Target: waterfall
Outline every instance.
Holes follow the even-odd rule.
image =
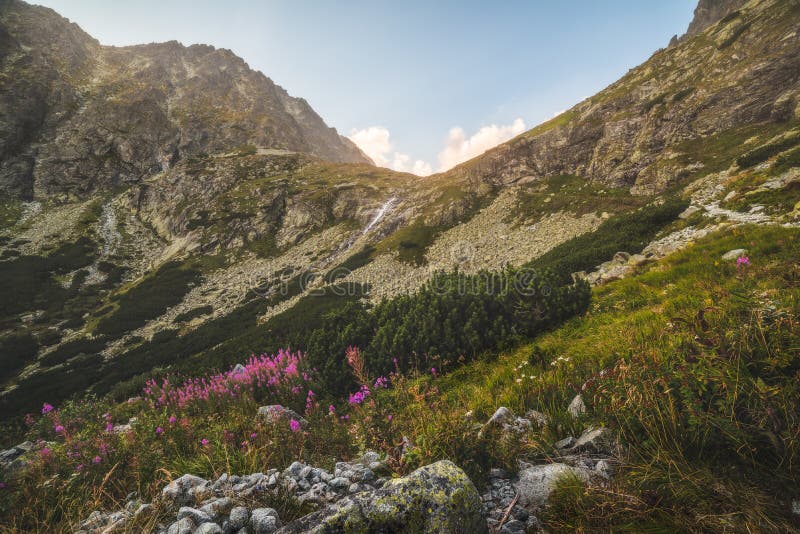
[[[384,217],[386,213],[391,207],[393,203],[397,200],[396,197],[391,197],[384,203],[376,214],[370,222],[364,229],[362,235],[366,234]]]

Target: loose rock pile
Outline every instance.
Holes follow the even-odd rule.
[[[112,512],[94,511],[75,530],[82,534],[112,533],[149,526],[160,534],[293,534],[303,532],[344,532],[350,530],[369,532],[393,532],[407,530],[429,532],[495,532],[506,534],[528,532],[540,529],[537,515],[546,504],[559,479],[569,474],[589,484],[602,484],[611,477],[618,446],[611,430],[589,427],[577,438],[570,436],[554,444],[554,462],[536,465],[521,461],[516,476],[499,469],[491,470],[487,489],[480,495],[467,475],[450,461],[442,461],[423,467],[404,477],[388,479],[389,469],[378,453],[368,452],[353,462],[336,462],[333,472],[296,461],[282,471],[275,469],[243,476],[224,474],[212,481],[188,473],[168,484],[154,503],[144,503],[134,494],[129,495],[125,509]],[[523,417],[517,416],[508,408],[500,407],[480,431],[516,435],[550,424],[546,415],[532,410]],[[266,504],[286,496],[317,510],[286,525],[278,512]],[[293,416],[279,405],[259,409],[259,416],[276,418]],[[579,394],[570,404],[567,412],[579,418],[587,409]],[[163,522],[164,510],[175,519],[171,522]]]

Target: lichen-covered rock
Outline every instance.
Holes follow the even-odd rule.
[[[433,533],[488,533],[486,522],[482,515],[481,499],[473,483],[462,470],[449,461],[441,461],[416,470],[408,476],[388,481],[381,489],[370,492],[359,493],[291,523],[279,530],[279,534],[310,533],[367,533],[407,531]]]

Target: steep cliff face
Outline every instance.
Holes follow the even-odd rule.
[[[724,17],[737,10],[747,3],[747,0],[699,0],[697,7],[695,9],[693,18],[683,38],[687,38],[695,36],[699,34],[711,25],[716,23]]]
[[[700,33],[666,49],[658,50],[650,59],[601,92],[550,121],[452,170],[452,174],[473,183],[503,185],[561,174],[577,175],[610,186],[624,186],[639,194],[657,193],[715,167],[724,169],[755,132],[764,135],[789,129],[798,121],[800,94],[800,3],[787,0],[755,0],[726,15]],[[737,3],[701,2],[693,32],[720,13],[720,9]],[[716,161],[707,160],[712,151]]]
[[[184,46],[176,42],[125,47],[106,47],[51,10],[14,0],[0,2],[0,161],[0,191],[24,198],[57,197],[82,197],[99,188],[110,188],[137,181],[169,167],[192,154],[220,152],[247,145],[304,152],[335,162],[372,163],[355,145],[325,124],[304,99],[295,98],[228,50],[202,45]]]

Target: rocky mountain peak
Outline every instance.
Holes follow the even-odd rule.
[[[103,46],[76,25],[52,11],[17,0],[0,2],[0,79],[15,80],[0,93],[0,192],[20,198],[85,198],[90,192],[136,183],[192,155],[224,152],[245,147],[279,149],[304,153],[334,162],[373,163],[353,143],[330,128],[305,100],[295,98],[262,73],[252,69],[230,50],[204,45],[185,46],[175,41],[121,47]]]
[[[688,28],[684,38],[693,37],[731,13],[746,4],[748,0],[699,0],[698,4],[694,12],[694,16]]]

